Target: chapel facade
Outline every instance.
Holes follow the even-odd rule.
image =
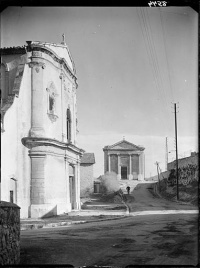
[[[144,150],[145,148],[141,146],[137,146],[123,139],[123,140],[119,142],[114,144],[115,145],[106,146],[103,148],[104,154],[104,173],[109,172],[114,172],[117,174],[117,178],[120,180],[144,180]]]
[[[27,41],[27,45],[23,47],[19,47],[5,48],[1,49],[1,137],[2,141],[1,152],[1,200],[13,202],[21,207],[21,218],[49,216],[80,209],[80,159],[84,151],[77,146],[77,113],[76,92],[78,87],[75,66],[74,62],[64,39],[61,44]]]

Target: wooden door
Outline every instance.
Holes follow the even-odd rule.
[[[121,179],[127,179],[127,166],[122,166],[121,169]]]

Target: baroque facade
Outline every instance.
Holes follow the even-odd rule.
[[[80,209],[80,159],[84,151],[77,146],[76,138],[77,134],[77,117],[76,92],[78,87],[75,66],[68,48],[64,40],[61,44],[27,41],[27,46],[21,47],[5,48],[1,49],[1,137],[2,141],[1,152],[2,159],[1,164],[1,200],[14,202],[21,207],[21,218],[55,215],[70,211],[74,209]]]
[[[137,146],[129,142],[124,139],[124,140],[121,141],[113,145],[103,147],[104,155],[104,173],[109,172],[114,172],[117,174],[117,178],[120,180],[144,180],[144,150],[145,148],[141,146]]]

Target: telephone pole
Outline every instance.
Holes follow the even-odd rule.
[[[160,190],[160,180],[158,166],[159,164],[156,160],[156,163],[155,163],[157,166],[158,180],[159,188],[159,192]]]
[[[177,185],[177,200],[179,200],[179,187],[178,178],[179,180],[178,171],[178,153],[177,138],[177,121],[176,112],[177,114],[176,109],[176,103],[174,103],[175,119],[175,134],[176,150],[176,169]]]
[[[166,153],[165,157],[166,161],[166,171],[167,171],[168,157],[168,141],[166,136]]]

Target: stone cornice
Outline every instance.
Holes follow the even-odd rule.
[[[77,78],[74,72],[73,72],[64,58],[61,58],[53,51],[51,49],[39,44],[28,44],[27,49],[28,52],[33,52],[33,56],[32,56],[34,59],[34,52],[38,51],[44,53],[48,55],[56,62],[60,64],[75,81],[76,83]]]
[[[54,139],[39,137],[41,138],[35,137],[25,137],[21,140],[23,145],[30,149],[34,148],[32,147],[45,146],[51,146],[59,148],[65,150],[69,150],[81,156],[84,152],[84,150],[79,148],[74,145],[70,143],[65,143]]]
[[[119,154],[127,152],[127,154],[132,154],[133,152],[133,154],[138,152],[139,150],[140,152],[144,151],[144,148],[138,147],[137,151],[136,149],[119,149],[105,148],[104,146],[103,150],[104,152],[108,152],[108,154]]]
[[[125,151],[123,152],[124,151],[120,152],[116,152],[118,151],[114,152],[114,151],[108,152],[108,156],[115,155],[120,157],[123,156],[129,156],[140,155],[144,152],[140,151],[135,151],[129,152],[131,151],[126,150],[126,153]]]
[[[112,145],[105,146],[103,149],[104,153],[106,151],[112,151],[110,150],[117,151],[143,151],[146,149],[142,146],[138,145],[138,146],[129,142],[124,139],[125,140],[123,140]],[[126,146],[123,145],[126,144]]]
[[[31,61],[33,62],[29,62],[28,64],[30,68],[32,68],[36,66],[37,67],[42,67],[42,69],[45,69],[46,66],[45,63],[36,61]]]

